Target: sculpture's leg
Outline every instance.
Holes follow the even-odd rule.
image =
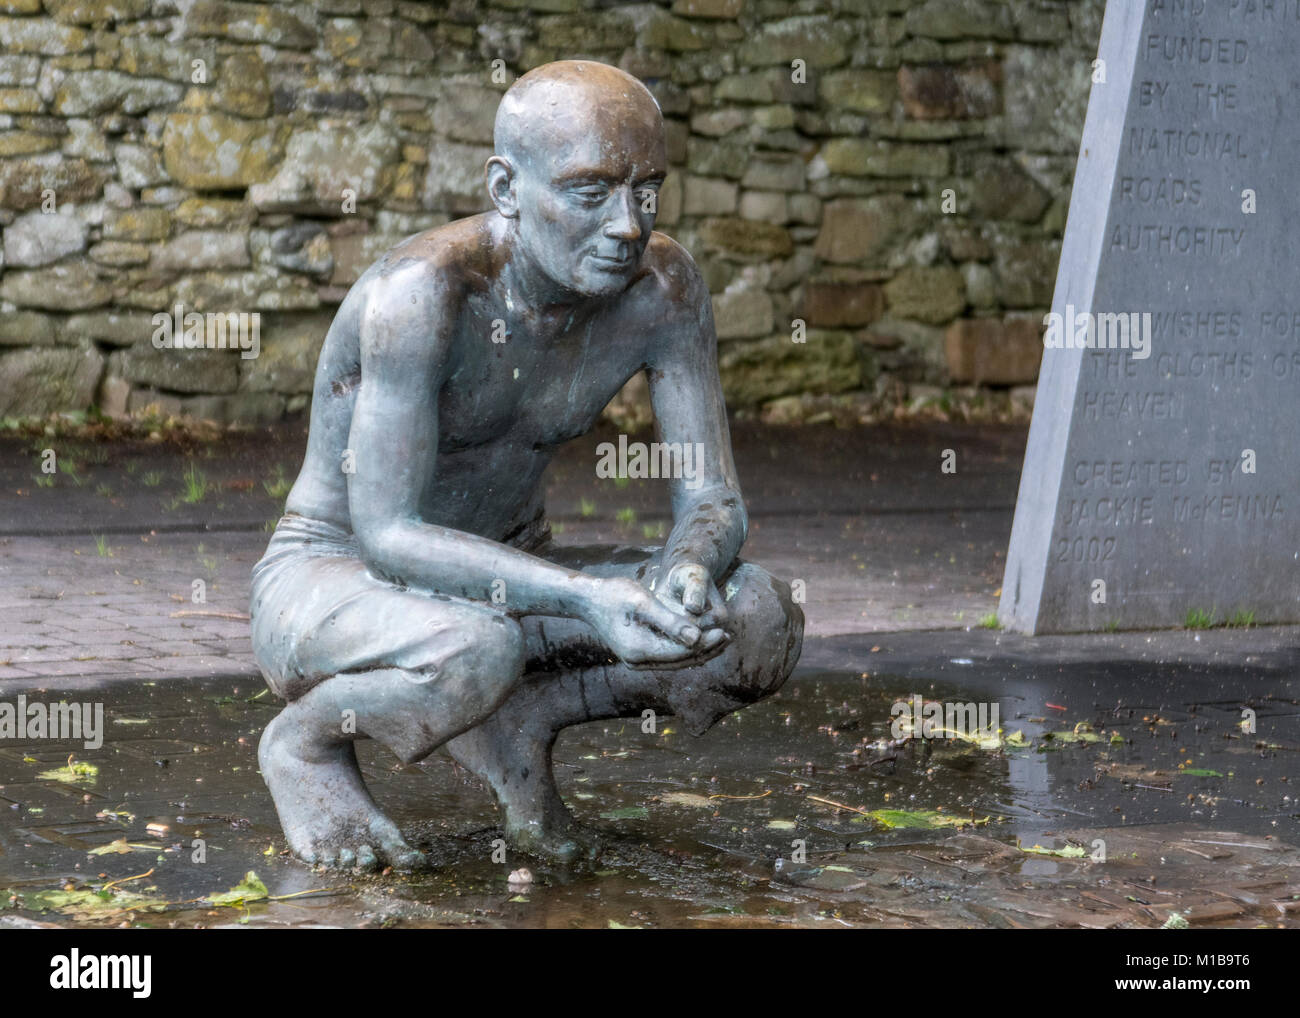
[[[254,592],[254,644],[269,685],[291,701],[265,730],[259,748],[259,763],[293,853],[306,862],[343,867],[414,866],[422,860],[370,797],[357,765],[353,741],[370,736],[386,744],[404,763],[422,759],[444,742],[488,717],[522,675],[525,643],[518,624],[499,613],[468,602],[401,591],[370,576],[358,559],[305,557],[286,582],[260,599]],[[272,617],[278,625],[263,627],[258,621]]]
[[[577,826],[559,794],[552,771],[551,750],[558,732],[572,724],[621,717],[641,717],[644,709],[677,716],[687,730],[698,736],[727,714],[776,692],[794,668],[802,645],[803,615],[791,600],[788,586],[754,565],[741,562],[723,583],[732,637],[723,650],[709,658],[665,668],[632,668],[610,659],[586,624],[569,619],[528,617],[522,620],[528,656],[525,679],[486,722],[451,741],[447,748],[455,759],[488,783],[502,809],[507,837],[516,848],[544,855],[571,857],[590,849],[590,839]],[[636,575],[636,566],[627,566],[626,575]]]

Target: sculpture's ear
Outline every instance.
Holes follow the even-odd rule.
[[[487,190],[492,201],[500,214],[506,218],[517,218],[519,209],[515,186],[516,173],[514,168],[508,160],[500,156],[494,156],[488,160],[485,169]]]

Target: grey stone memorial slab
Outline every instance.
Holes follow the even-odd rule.
[[[1300,266],[1296,236],[1300,226],[1300,0],[1113,0],[1107,5],[1051,314],[1044,322],[1045,348],[998,614],[1005,628],[1031,633],[1183,626],[1194,612],[1222,622],[1249,616],[1259,623],[1300,621]]]

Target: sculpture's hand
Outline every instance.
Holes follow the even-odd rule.
[[[674,610],[634,580],[611,578],[601,581],[598,595],[588,608],[585,618],[608,648],[627,664],[647,664],[680,660],[714,649],[727,638],[726,632],[715,628],[702,631],[699,625],[700,620],[682,609]]]
[[[661,598],[670,599],[671,605],[679,605],[693,615],[703,617],[703,625],[716,626],[726,619],[725,604],[707,568],[703,564],[687,562],[679,564],[671,569],[660,593]]]
[[[724,599],[715,584],[707,567],[699,563],[687,562],[671,567],[665,579],[660,577],[658,564],[652,566],[647,575],[647,582],[660,601],[676,612],[688,612],[697,626],[703,630],[712,630],[723,626],[728,617]]]

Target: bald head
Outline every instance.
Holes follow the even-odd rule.
[[[553,298],[602,297],[622,292],[634,277],[653,230],[659,189],[668,170],[662,115],[652,95],[637,79],[614,67],[591,61],[563,61],[542,65],[520,78],[501,100],[493,133],[497,152],[484,166],[487,191],[505,225],[501,237],[521,278],[549,286]]]
[[[593,61],[572,60],[547,63],[523,75],[508,90],[499,105],[494,124],[495,153],[514,163],[560,152],[580,138],[599,137],[604,144],[624,147],[663,144],[663,123],[660,109],[652,94],[638,79],[613,66]]]

